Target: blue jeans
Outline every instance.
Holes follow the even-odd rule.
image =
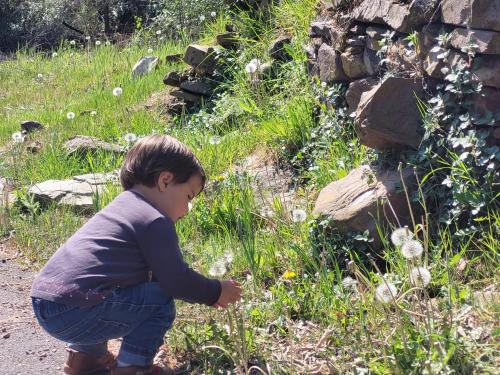
[[[103,302],[89,308],[73,307],[37,298],[32,298],[34,313],[43,329],[47,331],[50,335],[69,344],[69,348],[77,351],[101,355],[107,351],[107,340],[115,338],[124,338],[118,356],[118,360],[135,366],[150,366],[157,351],[162,344],[166,332],[171,327],[175,317],[175,304],[173,299],[165,295],[157,282],[148,282],[125,288],[118,288]]]

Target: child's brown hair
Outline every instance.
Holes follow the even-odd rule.
[[[202,187],[204,187],[206,180],[206,175],[204,170],[200,163],[193,153],[187,146],[171,136],[165,135],[152,135],[140,139],[127,153],[120,172],[120,181],[125,191],[131,188],[136,184],[142,184],[149,187],[154,187],[161,172],[168,171],[174,175],[174,182],[179,183],[185,183],[193,174],[199,174],[202,180]]]

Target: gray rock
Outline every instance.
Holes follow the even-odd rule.
[[[389,77],[370,90],[362,94],[355,116],[355,129],[362,144],[378,150],[382,150],[391,148],[418,147],[422,137],[423,130],[421,124],[421,117],[418,109],[416,96],[423,98],[422,82],[403,78]]]
[[[101,151],[110,152],[118,154],[123,154],[127,151],[124,147],[106,142],[98,138],[94,137],[81,135],[78,135],[65,142],[63,146],[66,151],[68,155],[79,154],[93,153]]]
[[[229,49],[233,49],[237,48],[239,43],[238,38],[238,34],[234,32],[227,32],[222,34],[218,34],[216,37],[217,43],[218,44],[224,48]]]
[[[29,121],[22,121],[21,124],[21,129],[23,132],[30,133],[37,130],[41,130],[45,128],[44,127],[40,122],[31,120],[27,120]]]
[[[344,72],[347,77],[354,80],[355,79],[363,78],[369,74],[366,68],[363,58],[363,49],[348,47],[341,55],[342,67]]]
[[[482,90],[481,94],[477,94],[473,96],[473,113],[475,120],[473,122],[477,123],[477,119],[483,118],[492,118],[496,116],[500,115],[500,89],[493,88],[484,86]],[[492,124],[496,127],[500,127],[500,119]]]
[[[274,59],[283,62],[291,61],[292,57],[287,50],[287,46],[290,46],[292,39],[288,36],[281,36],[273,41],[269,50],[269,55]]]
[[[500,55],[485,55],[481,56],[475,57],[473,62],[472,69],[473,76],[480,81],[486,86],[500,88]]]
[[[440,23],[430,23],[432,24],[425,25],[422,29],[418,34],[418,39],[420,58],[424,60],[432,48],[437,45],[437,38],[441,35],[448,34],[452,32],[453,27]]]
[[[372,89],[379,81],[378,79],[374,78],[366,78],[351,82],[346,92],[346,100],[348,105],[348,109],[349,113],[355,112],[358,106],[360,100],[363,93]]]
[[[380,70],[380,66],[381,58],[377,55],[375,51],[367,48],[365,48],[363,54],[363,62],[364,62],[367,73],[371,76],[376,75]]]
[[[105,190],[107,184],[118,184],[118,172],[113,172],[103,174],[99,173],[76,176],[71,179],[65,180],[50,180],[31,186],[28,190],[29,193],[34,194],[35,199],[44,203],[53,203],[64,206],[69,206],[82,211],[90,211],[94,206],[94,201],[97,194],[102,194]]]
[[[178,71],[173,71],[168,73],[167,74],[163,79],[163,83],[170,86],[179,87],[181,83],[189,78],[187,74],[176,72]]]
[[[443,0],[441,6],[441,16],[442,22],[450,24],[479,29],[487,29],[496,31],[500,31],[500,1],[496,0]]]
[[[395,224],[397,220],[393,213],[393,209],[402,225],[409,220],[409,211],[404,192],[401,188],[402,184],[400,172],[391,170],[377,171],[366,165],[352,170],[347,176],[340,180],[331,183],[321,190],[315,204],[313,214],[327,217],[332,220],[332,226],[343,233],[368,230],[375,239],[374,247],[379,247],[381,242],[377,232],[377,224],[383,226],[388,222]],[[405,185],[411,190],[413,182],[413,171],[408,167],[402,173]],[[390,202],[392,208],[389,208],[387,201]]]
[[[210,96],[213,91],[213,85],[205,80],[201,79],[194,79],[190,80],[186,80],[180,83],[180,88],[183,90],[194,94],[206,96]]]
[[[147,74],[153,70],[157,65],[159,60],[158,57],[154,56],[145,56],[140,59],[135,65],[132,70],[132,79],[135,79],[139,77]]]
[[[465,54],[452,50],[448,50],[448,55],[444,60],[439,58],[439,57],[445,50],[436,47],[430,50],[427,55],[423,62],[423,66],[426,73],[430,76],[435,78],[442,79],[445,77],[445,73],[443,71],[444,67],[450,70],[450,67],[456,67],[460,65],[465,66],[467,65],[467,57]]]
[[[500,54],[500,32],[473,29],[455,28],[450,36],[450,44],[455,48],[460,49],[464,46],[472,43],[476,45],[474,52],[482,54]]]
[[[318,64],[320,81],[328,83],[347,81],[347,78],[342,68],[342,64],[341,60],[340,53],[336,51],[331,47],[325,43],[318,49],[318,59],[317,57]]]
[[[331,19],[326,21],[316,21],[311,23],[309,36],[313,38],[324,38],[329,39],[330,37],[330,30],[332,27],[332,23]]]
[[[202,96],[191,93],[188,92],[180,89],[175,89],[170,92],[170,95],[189,103],[199,105],[197,104],[202,104],[204,100]]]
[[[212,74],[215,70],[217,66],[217,60],[216,58],[219,50],[218,47],[214,46],[192,44],[187,47],[184,56],[184,62],[191,66],[197,73],[202,74]]]
[[[165,60],[166,62],[173,63],[181,62],[183,58],[183,55],[181,54],[168,54],[170,55],[166,55]]]
[[[375,23],[388,25],[400,32],[408,33],[413,31],[432,20],[437,3],[437,0],[429,0],[425,1],[419,0],[412,0],[409,4],[397,3],[392,0],[380,0],[376,1],[370,0],[365,0],[353,10],[353,18],[358,21],[370,23]]]

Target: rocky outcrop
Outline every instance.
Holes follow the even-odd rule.
[[[127,151],[125,148],[119,145],[109,143],[95,137],[80,135],[76,135],[78,136],[73,137],[64,143],[63,147],[66,151],[68,155],[82,154],[99,152],[101,151],[114,153],[119,154],[123,154]]]
[[[457,28],[453,30],[450,36],[450,43],[452,47],[459,49],[468,44],[475,44],[474,51],[480,54],[500,54],[500,32],[497,32],[485,30],[471,29]]]
[[[497,0],[443,0],[441,6],[441,20],[445,23],[466,27],[491,30],[500,31],[500,2]]]

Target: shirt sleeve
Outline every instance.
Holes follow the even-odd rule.
[[[178,243],[178,239],[174,225],[165,218],[158,218],[147,227],[145,232],[138,241],[145,258],[148,266],[164,291],[171,297],[193,303],[200,303],[208,305],[212,305],[219,299],[221,291],[221,285],[219,281],[214,279],[209,279],[190,268],[183,259]]]

